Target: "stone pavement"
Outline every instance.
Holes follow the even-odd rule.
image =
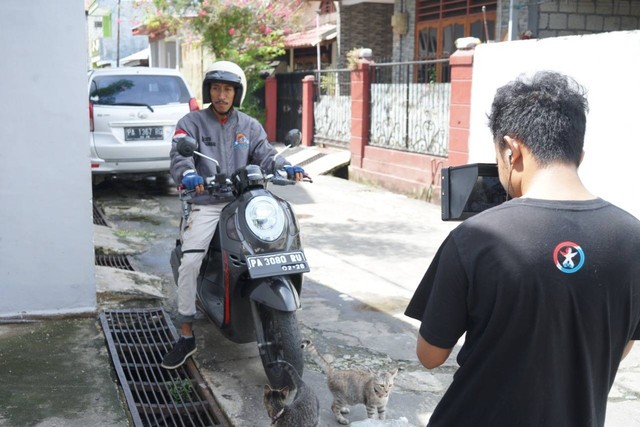
[[[315,175],[314,183],[273,189],[291,202],[299,219],[311,271],[306,277],[302,295],[303,307],[298,316],[303,334],[313,339],[320,351],[331,355],[338,366],[380,367],[401,366],[389,404],[388,417],[398,425],[423,426],[456,371],[455,352],[443,366],[431,371],[421,368],[415,359],[416,323],[401,314],[441,241],[455,224],[441,222],[439,207],[400,195],[329,176]],[[0,426],[122,426],[131,425],[113,373],[100,326],[96,317],[81,319],[62,319],[32,322],[0,323]],[[255,344],[236,345],[225,340],[204,319],[196,322],[199,350],[194,359],[222,405],[237,427],[269,426],[261,401],[261,389],[265,381]],[[640,426],[640,345],[623,362],[610,395],[606,427]],[[131,298],[145,298],[153,304],[164,304],[157,291],[162,288],[154,270],[129,274],[100,269],[98,282],[104,301]],[[309,361],[303,377],[317,392],[321,401],[321,427],[338,425],[329,410],[330,396],[318,367]],[[137,253],[150,243],[143,240],[122,242],[121,236],[114,240],[107,229],[96,231],[96,243],[119,253]],[[354,426],[381,424],[366,422],[364,408],[356,406],[350,416]],[[312,150],[302,150],[295,154],[299,164]],[[322,160],[331,164],[329,154]],[[304,168],[311,172],[314,166],[310,164]],[[140,283],[149,287],[142,293]]]

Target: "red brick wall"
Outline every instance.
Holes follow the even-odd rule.
[[[471,91],[472,81],[473,50],[458,50],[450,57],[451,73],[451,89],[450,112],[449,141],[449,165],[453,166],[458,165],[467,164],[469,152],[468,144],[470,124]]]
[[[265,130],[269,141],[273,142],[276,140],[277,108],[278,110],[277,101],[277,79],[274,77],[268,77],[265,82]]]

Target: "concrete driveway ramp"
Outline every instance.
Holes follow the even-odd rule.
[[[306,147],[289,156],[285,155],[291,163],[303,167],[308,174],[312,177],[320,175],[330,175],[336,170],[348,165],[350,161],[351,154],[349,150],[345,149],[316,147]]]

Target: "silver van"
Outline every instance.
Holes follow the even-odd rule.
[[[159,176],[166,175],[169,169],[169,156],[172,138],[177,121],[190,111],[199,110],[199,105],[186,81],[179,71],[173,69],[136,67],[125,67],[90,70],[88,76],[90,127],[91,166],[94,185],[109,175],[148,176]]]

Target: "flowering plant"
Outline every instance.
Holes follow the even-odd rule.
[[[152,6],[148,13],[148,22],[179,34],[183,40],[194,40],[202,42],[218,59],[235,62],[244,70],[248,81],[247,95],[243,106],[245,110],[253,110],[256,102],[252,94],[264,85],[264,81],[259,75],[271,67],[273,61],[284,54],[284,38],[287,33],[297,26],[298,14],[303,4],[303,0],[135,0]],[[261,115],[252,111],[246,111],[253,115]]]

